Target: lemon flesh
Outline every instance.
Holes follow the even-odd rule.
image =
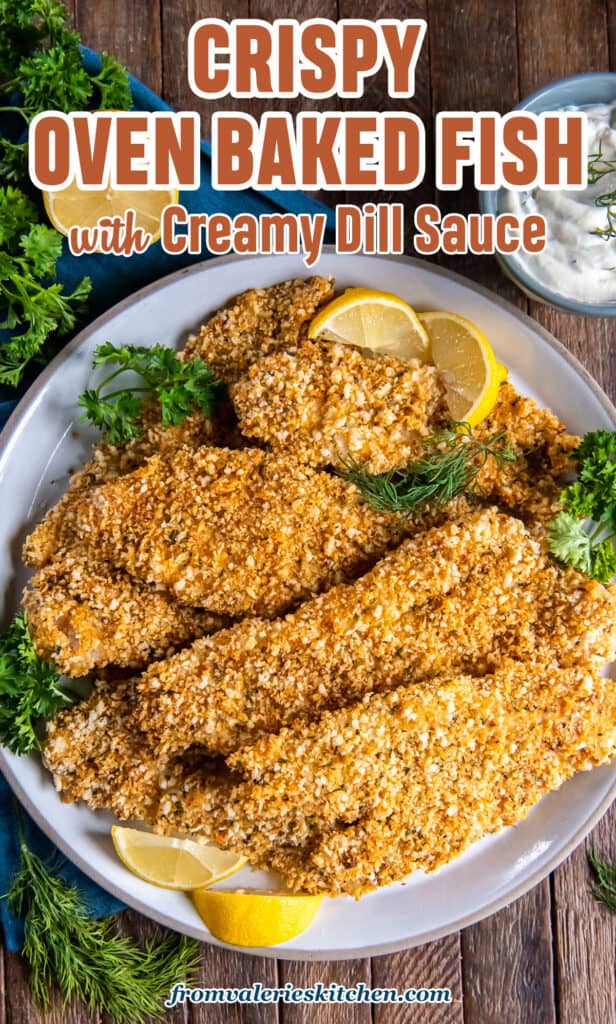
[[[68,236],[72,227],[92,228],[96,226],[100,218],[118,216],[124,218],[129,209],[135,210],[135,227],[140,227],[152,235],[150,245],[160,237],[161,229],[161,215],[166,205],[178,202],[178,191],[174,189],[158,190],[115,190],[109,187],[98,190],[83,190],[74,182],[65,188],[51,192],[43,192],[44,205],[48,216],[54,227],[64,235]]]
[[[127,868],[140,879],[163,888],[188,891],[214,884],[239,870],[246,862],[246,858],[222,850],[215,846],[186,839],[158,835],[120,826],[113,826],[111,831],[113,843],[117,854]]]
[[[319,895],[307,895],[255,890],[206,890],[193,891],[192,899],[201,918],[213,936],[230,945],[252,947],[274,946],[288,941],[304,931],[313,920],[323,897]]]
[[[472,427],[485,419],[496,403],[500,384],[507,377],[507,370],[497,361],[486,337],[475,324],[458,314],[438,311],[419,314],[420,319],[429,336],[431,360],[441,373],[446,389],[446,399],[450,413],[455,420],[468,422]]]
[[[426,330],[412,307],[394,294],[359,287],[349,289],[322,309],[311,321],[308,338],[350,344],[404,360],[427,358],[429,344]]]

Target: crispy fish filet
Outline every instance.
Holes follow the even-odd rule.
[[[243,782],[207,788],[199,772],[187,777],[181,790],[164,795],[156,825],[162,832],[180,827],[247,855],[252,864],[277,869],[295,891],[358,894],[403,878],[415,869],[433,870],[455,857],[483,835],[519,821],[539,799],[577,771],[589,769],[616,756],[616,684],[584,668],[563,669],[510,662],[491,675],[480,679],[462,676],[400,687],[386,694],[370,694],[357,704],[322,714],[316,722],[301,721],[230,756],[228,765]]]
[[[444,388],[436,367],[415,360],[407,362],[384,356],[371,356],[362,351],[340,344],[321,344],[304,340],[295,354],[277,353],[255,363],[244,377],[231,388],[231,395],[242,432],[314,466],[341,465],[350,459],[365,465],[372,472],[379,473],[406,462],[417,453],[419,441],[445,417]]]
[[[84,565],[80,559],[69,553],[37,571],[24,592],[23,605],[28,617],[28,627],[37,655],[53,662],[67,676],[81,676],[108,665],[137,669],[142,668],[155,659],[168,655],[186,643],[230,624],[228,620],[201,610],[180,605],[170,595],[134,581],[124,573],[113,569],[105,563]]]
[[[140,679],[138,717],[150,743],[162,750],[198,743],[215,754],[228,754],[256,732],[270,732],[300,715],[353,700],[370,690],[391,688],[405,680],[466,671],[481,675],[508,653],[518,659],[530,657],[535,648],[550,649],[555,664],[568,665],[610,660],[616,644],[616,588],[607,588],[574,571],[563,571],[545,556],[520,521],[488,509],[406,540],[357,582],[339,586],[302,605],[296,612],[274,622],[252,619],[205,638],[171,658],[152,666]]]
[[[184,447],[194,448],[220,443],[220,426],[212,420],[201,415],[188,416],[179,426],[162,427],[158,403],[152,403],[146,406],[143,419],[143,432],[123,446],[111,445],[103,440],[95,445],[92,458],[79,470],[71,476],[67,491],[56,505],[48,511],[42,522],[36,526],[25,542],[23,553],[25,564],[34,567],[44,566],[60,549],[78,545],[80,538],[78,527],[73,518],[72,510],[91,488],[129,473],[140,467],[154,454],[167,456]]]
[[[294,351],[301,337],[304,326],[311,320],[318,308],[333,296],[332,280],[321,277],[313,277],[305,280],[296,279],[280,283],[267,288],[251,289],[237,296],[224,308],[203,325],[198,333],[190,338],[181,358],[192,359],[199,355],[226,382],[231,383],[244,374],[252,363],[263,357],[280,350]]]
[[[90,700],[57,717],[50,726],[44,757],[65,800],[87,799],[94,786],[99,806],[109,806],[127,818],[143,805],[141,788],[132,778],[130,753],[125,756],[123,784],[107,785],[104,765],[109,745],[124,751],[138,733],[142,772],[165,772],[165,763],[195,745],[210,755],[227,755],[262,733],[272,732],[302,716],[318,716],[321,710],[352,702],[371,690],[390,689],[406,681],[462,672],[485,674],[510,656],[519,660],[543,656],[554,666],[602,664],[611,657],[616,643],[616,592],[572,571],[563,571],[550,563],[519,521],[489,509],[408,540],[359,581],[333,590],[304,604],[294,613],[276,621],[248,620],[201,640],[169,659],[152,666],[135,682],[135,708],[126,740],[121,736],[127,724],[109,725],[107,685],[99,686]]]
[[[403,536],[410,526],[396,516],[378,514],[362,503],[354,486],[338,478],[320,473],[289,458],[251,449],[239,451],[205,447],[194,450],[183,448],[168,458],[154,456],[136,471],[84,492],[55,527],[55,539],[60,551],[77,535],[85,562],[102,558],[144,582],[168,589],[180,603],[235,617],[245,614],[273,615],[340,580],[357,575]]]
[[[526,521],[546,525],[560,509],[560,494],[565,477],[571,470],[571,456],[581,439],[568,433],[563,423],[548,409],[541,407],[531,398],[518,394],[512,385],[506,382],[501,385],[497,402],[489,416],[474,429],[474,436],[484,441],[500,431],[505,431],[509,442],[516,455],[515,461],[499,467],[493,460],[488,460],[479,475],[478,482],[484,493],[503,507],[512,510]]]

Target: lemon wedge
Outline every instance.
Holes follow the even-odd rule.
[[[313,920],[323,897],[319,895],[308,895],[262,890],[206,890],[193,891],[192,899],[199,914],[212,935],[229,945],[255,947],[277,945],[288,941],[304,931]]]
[[[141,227],[152,235],[150,244],[159,239],[161,232],[161,215],[166,205],[178,203],[179,192],[175,189],[155,190],[116,190],[110,187],[98,190],[83,190],[74,182],[65,188],[51,192],[43,191],[43,200],[48,217],[55,228],[64,235],[68,236],[72,227],[94,228],[101,217],[124,216],[129,209],[135,210],[135,227]]]
[[[215,846],[191,840],[159,835],[125,827],[113,826],[111,831],[112,839],[116,852],[126,867],[140,879],[163,888],[188,891],[205,887],[228,877],[240,869],[246,862],[246,858],[222,850]]]
[[[312,320],[308,334],[309,338],[351,344],[405,360],[417,358],[424,361],[427,357],[429,344],[427,332],[412,307],[394,294],[357,287],[347,289],[344,293],[325,306]]]
[[[469,320],[457,314],[443,311],[419,313],[420,320],[429,335],[431,359],[441,373],[445,384],[447,403],[453,419],[467,422],[473,426],[484,420],[496,403],[500,383],[507,377],[507,370],[496,359],[488,340],[478,327]]]

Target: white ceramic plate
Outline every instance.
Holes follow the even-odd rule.
[[[2,508],[0,527],[0,570],[5,587],[5,619],[17,609],[25,575],[19,561],[22,541],[44,509],[64,491],[68,470],[81,462],[94,435],[78,422],[75,400],[88,384],[93,349],[105,340],[146,345],[158,341],[181,346],[188,334],[227,299],[250,286],[263,286],[307,273],[299,256],[217,259],[164,279],[115,307],[79,335],[44,372],[11,418],[0,443],[0,480]],[[432,875],[414,874],[405,883],[395,884],[356,901],[349,898],[325,900],[314,924],[296,939],[281,947],[253,952],[292,959],[336,959],[391,952],[436,939],[491,914],[539,882],[581,841],[616,796],[616,765],[580,774],[541,801],[522,823],[477,843],[456,861]],[[596,428],[616,429],[616,410],[580,365],[549,335],[513,307],[455,275],[411,259],[341,256],[327,251],[311,273],[335,275],[337,286],[364,285],[396,292],[420,309],[451,309],[476,321],[492,341],[497,357],[510,368],[512,383],[558,413],[574,433]],[[68,856],[101,885],[143,913],[173,929],[212,942],[187,896],[149,886],[131,875],[114,854],[109,835],[112,816],[61,803],[37,756],[19,757],[0,751],[0,767],[35,820]],[[237,885],[263,885],[263,877],[245,870],[233,878]]]

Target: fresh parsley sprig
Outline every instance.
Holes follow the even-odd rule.
[[[82,64],[79,35],[67,27],[67,10],[58,0],[0,0],[0,22],[2,29],[0,48],[0,94],[10,100],[16,96],[18,103],[2,108],[19,114],[28,121],[41,111],[52,109],[68,112],[92,106],[98,109],[127,109],[132,105],[127,70],[105,52],[102,56],[102,67],[98,75],[89,75]]]
[[[197,941],[169,933],[157,944],[151,943],[142,949],[128,938],[120,935],[109,918],[94,919],[89,916],[79,891],[56,876],[57,864],[47,864],[29,848],[22,835],[20,839],[21,865],[12,882],[7,898],[11,908],[24,922],[25,935],[22,953],[29,966],[31,991],[35,1000],[43,1009],[48,1009],[52,987],[57,986],[67,1002],[76,997],[94,1014],[106,1012],[119,1024],[139,1024],[152,1017],[161,1018],[164,1014],[164,1000],[174,983],[188,979],[201,960]]]
[[[600,430],[587,433],[572,456],[578,467],[578,479],[561,491],[562,510],[551,522],[548,533],[551,551],[561,561],[583,572],[602,583],[607,583],[616,572],[616,553],[613,543],[616,532],[616,432]]]
[[[161,344],[150,348],[130,345],[120,346],[108,342],[97,348],[93,362],[94,368],[109,364],[117,364],[117,368],[94,389],[89,389],[79,397],[78,403],[85,411],[81,419],[88,420],[105,434],[111,444],[122,444],[138,435],[142,431],[141,417],[145,396],[155,396],[160,404],[163,426],[177,425],[191,413],[200,412],[210,416],[225,393],[224,384],[215,377],[210,367],[198,357],[190,361],[181,361],[173,350]],[[128,370],[142,378],[143,385],[108,389],[111,383]]]
[[[599,858],[591,847],[587,852],[587,858],[597,883],[591,889],[592,894],[597,901],[606,905],[612,912],[616,913],[616,865]]]
[[[50,719],[59,711],[72,705],[76,699],[75,695],[61,686],[58,672],[52,664],[42,659],[36,654],[28,630],[26,614],[16,616],[5,635],[0,635],[0,742],[15,753],[23,754],[39,747],[39,741],[35,729],[37,722],[42,719]]]
[[[485,442],[474,438],[470,425],[466,423],[455,423],[450,427],[439,431],[423,440],[421,457],[407,463],[406,467],[381,474],[372,474],[359,464],[351,460],[346,462],[341,474],[358,488],[364,501],[377,511],[385,513],[399,513],[408,517],[428,504],[445,505],[457,495],[476,492],[478,474],[491,457],[501,466],[515,460],[515,454],[509,445],[504,431],[495,434]]]
[[[56,266],[62,250],[62,239],[58,232],[39,221],[38,207],[21,191],[11,185],[0,188],[0,329],[8,329],[14,333],[9,341],[0,347],[0,384],[18,386],[30,361],[49,349],[50,344],[72,331],[78,318],[84,311],[91,284],[89,277],[83,277],[71,294],[65,294],[63,285],[56,281]]]

